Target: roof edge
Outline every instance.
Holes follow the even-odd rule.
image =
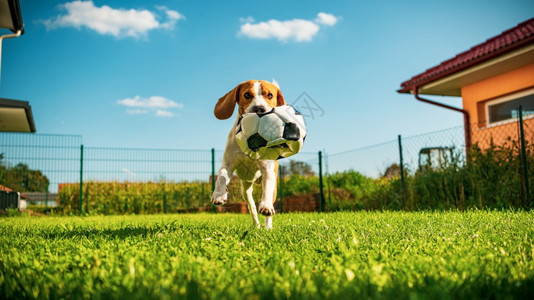
[[[28,124],[30,128],[30,133],[35,133],[36,131],[35,123],[33,117],[31,106],[28,101],[16,100],[8,99],[4,98],[0,98],[0,107],[9,108],[21,108],[25,110],[25,112]]]
[[[472,47],[468,50],[461,53],[452,58],[445,61],[436,66],[426,70],[426,71],[415,76],[408,80],[401,83],[401,88],[396,91],[399,93],[411,93],[414,87],[420,87],[427,84],[449,76],[507,53],[521,48],[534,42],[534,18],[522,22],[516,26],[501,33],[501,34],[491,38],[482,43]],[[523,33],[527,32],[531,34],[522,39],[511,40],[510,35],[514,35],[518,29]],[[510,43],[499,48],[494,45],[499,43],[499,38],[506,38]],[[488,51],[477,57],[469,57],[476,55],[480,50],[484,50],[485,46],[494,51]]]

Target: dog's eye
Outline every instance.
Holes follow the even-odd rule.
[[[272,99],[273,98],[273,94],[272,93],[268,93],[267,97],[268,99]]]
[[[244,95],[245,99],[250,99],[251,98],[251,94],[248,92],[247,91]]]

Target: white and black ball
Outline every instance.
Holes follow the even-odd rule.
[[[290,105],[284,105],[273,108],[271,111],[263,114],[249,113],[243,115],[238,119],[236,127],[236,141],[242,151],[254,160],[274,160],[288,157],[298,153],[302,148],[306,135],[306,126],[303,116]]]

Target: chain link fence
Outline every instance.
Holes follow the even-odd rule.
[[[513,198],[513,207],[519,197],[524,205],[532,200],[534,141],[534,115],[527,115],[522,123],[516,121],[494,125],[474,124],[470,127],[474,149],[479,149],[480,153],[501,153],[489,159],[466,149],[463,126],[409,137],[397,136],[384,143],[337,153],[329,153],[324,150],[315,152],[302,152],[292,157],[280,160],[277,210],[282,211],[314,211],[319,210],[405,208],[410,209],[443,207],[429,203],[430,196],[420,196],[416,190],[428,186],[426,193],[431,194],[432,184],[418,181],[425,176],[438,176],[454,169],[459,174],[472,163],[494,160],[496,167],[509,163],[505,168],[512,170],[506,180],[511,190],[499,197]],[[107,147],[83,147],[81,135],[64,135],[0,133],[0,192],[18,191],[27,203],[57,207],[66,212],[116,213],[150,213],[196,211],[200,210],[213,211],[210,201],[215,176],[222,163],[223,151],[214,149],[198,150],[111,148]],[[482,175],[465,179],[454,177],[446,179],[456,185],[450,188],[454,192],[440,192],[439,198],[452,203],[444,208],[460,207],[474,197],[484,198],[473,186],[482,187],[495,184],[495,178],[487,178]],[[240,184],[234,178],[229,187],[231,203],[241,202]],[[255,199],[260,198],[261,184],[256,184]],[[506,158],[502,149],[508,149]],[[417,203],[428,203],[421,206]]]
[[[385,143],[328,155],[326,164],[328,193],[325,197],[329,202],[326,206],[328,210],[347,209],[463,209],[471,207],[484,208],[530,207],[533,203],[534,167],[534,114],[529,114],[517,119],[495,124],[470,124],[472,145],[468,150],[465,144],[465,132],[463,126],[409,137],[400,136]],[[351,173],[351,170],[364,176],[365,180]]]
[[[64,183],[80,182],[80,146],[82,142],[82,137],[78,135],[29,134],[17,133],[0,133],[0,190],[10,190],[22,192],[22,198],[30,202],[51,206],[57,205],[58,186]]]

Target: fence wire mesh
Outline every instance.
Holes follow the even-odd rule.
[[[182,211],[198,207],[211,211],[210,198],[213,180],[222,164],[224,151],[212,149],[200,150],[112,148],[106,147],[82,147],[82,136],[68,135],[0,133],[0,189],[20,191],[29,203],[61,206],[73,211],[77,210],[104,213],[125,213]],[[336,194],[346,197],[362,194],[361,190],[370,187],[345,186],[351,193],[341,192],[335,178],[352,170],[371,180],[389,180],[394,183],[401,173],[401,153],[403,161],[402,166],[408,176],[415,176],[424,169],[440,170],[452,164],[461,169],[468,160],[465,142],[465,128],[462,126],[414,136],[394,138],[384,143],[338,153],[318,152],[302,152],[289,158],[279,160],[279,184],[278,188],[281,211],[285,199],[292,196],[313,195],[305,199],[320,202],[320,184],[324,184],[325,190],[322,199],[329,203]],[[521,127],[516,119],[508,122],[496,124],[470,124],[473,148],[490,149],[494,147],[507,147],[519,156]],[[526,158],[516,162],[522,161],[521,166],[510,166],[519,177],[509,182],[519,182],[532,190],[532,175],[534,148],[534,119],[532,114],[526,116],[522,124]],[[242,201],[239,184],[234,179],[230,187],[230,203]],[[531,197],[532,192],[522,191],[521,197]],[[388,190],[389,194],[399,193],[398,189],[392,187]],[[262,186],[258,185],[255,195],[257,200]],[[492,183],[488,182],[476,183],[481,186]],[[400,203],[399,196],[391,197]],[[83,198],[82,208],[77,201]],[[310,209],[319,209],[319,203]],[[318,181],[324,175],[324,181]],[[405,196],[414,196],[408,192]],[[467,191],[463,197],[469,197]],[[510,195],[518,194],[510,191]]]
[[[21,133],[0,133],[0,154],[2,158],[0,162],[0,183],[3,187],[22,192],[28,200],[41,204],[52,205],[56,204],[58,189],[59,185],[66,182],[79,182],[80,170],[80,146],[82,142],[82,137],[78,135],[29,134]]]
[[[174,182],[209,181],[211,173],[211,150],[205,150],[150,149],[113,148],[97,147],[84,147],[83,174],[84,180],[99,181],[117,181],[121,182],[125,181],[136,182]]]
[[[398,170],[400,163],[399,140],[395,139],[390,141],[379,144],[327,155],[326,169],[327,173],[331,173],[342,172],[351,169],[371,178],[389,177],[393,174],[398,174]],[[402,137],[401,141],[404,161],[404,168],[409,171],[415,171],[419,168],[421,151],[432,149],[447,151],[451,150],[455,153],[464,156],[465,152],[465,145],[463,133],[463,127],[455,127],[449,129],[408,137]]]

